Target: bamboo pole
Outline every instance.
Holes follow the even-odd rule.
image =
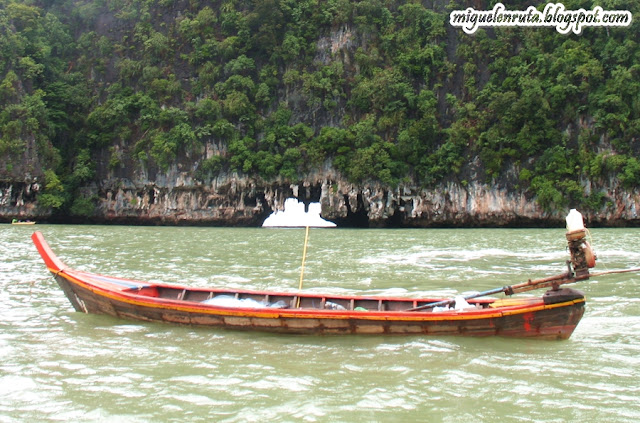
[[[300,277],[299,284],[299,291],[302,291],[304,274],[305,263],[306,259],[307,249],[309,234],[309,226],[306,226],[304,244],[302,258]],[[301,307],[300,306],[300,296],[298,296],[296,307],[297,308]]]

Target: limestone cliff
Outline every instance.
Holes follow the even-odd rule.
[[[98,185],[85,188],[88,194],[98,196],[97,207],[93,215],[81,221],[99,223],[240,226],[259,226],[274,210],[282,210],[286,199],[294,197],[305,203],[321,202],[322,217],[345,227],[519,227],[533,226],[562,227],[567,210],[545,211],[523,193],[504,187],[494,187],[476,182],[463,185],[453,181],[430,189],[407,185],[391,188],[378,183],[352,184],[331,171],[319,172],[295,184],[279,181],[265,182],[235,174],[219,176],[205,184],[193,181],[188,172],[179,172],[174,169],[156,180],[109,179]],[[30,184],[3,184],[0,193],[0,214],[7,220],[13,216],[50,221],[49,211],[37,208],[35,198],[42,185],[35,182]],[[585,211],[585,218],[590,226],[606,225],[611,226],[640,224],[637,211],[640,206],[640,194],[612,189],[609,207],[597,212]],[[57,216],[54,221],[75,221]]]
[[[561,226],[568,208],[579,207],[591,225],[636,225],[640,180],[638,44],[633,42],[639,27],[588,30],[581,36],[565,37],[548,28],[486,28],[471,36],[448,23],[449,12],[458,7],[490,8],[488,1],[279,1],[78,1],[70,2],[0,3],[0,33],[6,36],[0,68],[0,222],[20,218],[57,222],[258,226],[289,197],[321,204],[323,217],[346,227]]]

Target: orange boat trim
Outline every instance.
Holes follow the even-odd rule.
[[[355,318],[364,320],[423,321],[435,321],[468,320],[492,318],[496,318],[504,316],[521,314],[543,310],[557,308],[585,302],[585,298],[547,305],[539,305],[511,310],[497,311],[488,313],[483,310],[471,311],[434,316],[432,313],[406,312],[402,315],[390,316],[386,313],[371,311],[367,312],[351,311],[344,312],[340,311],[324,311],[320,314],[312,310],[304,311],[295,311],[291,310],[276,312],[262,311],[262,309],[252,309],[251,313],[241,309],[235,310],[229,310],[222,308],[214,308],[203,306],[190,306],[171,304],[172,300],[165,300],[161,303],[153,301],[142,301],[134,298],[130,295],[124,294],[113,294],[111,290],[100,288],[80,280],[62,271],[49,269],[52,273],[57,274],[72,282],[104,297],[134,305],[189,312],[194,312],[240,317],[277,318],[281,317],[311,319],[339,319],[343,320]]]

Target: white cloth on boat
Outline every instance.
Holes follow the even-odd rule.
[[[266,307],[279,309],[288,307],[285,301],[280,300],[274,303],[269,303],[262,301],[258,301],[251,298],[246,298],[240,299],[230,295],[219,295],[202,302],[205,304],[227,307],[237,307],[264,308]]]
[[[453,310],[459,311],[467,309],[474,309],[477,307],[468,303],[463,296],[456,296],[454,300],[455,300],[455,305],[452,307],[448,306],[436,307],[433,308],[433,312],[438,312],[455,311]]]
[[[462,310],[472,308],[476,308],[475,306],[468,303],[463,296],[456,296],[455,299],[455,310]]]
[[[209,299],[202,302],[206,304],[221,306],[226,307],[240,307],[263,308],[269,306],[263,302],[260,302],[250,298],[239,299],[229,295],[219,295]]]

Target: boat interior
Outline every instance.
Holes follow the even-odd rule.
[[[172,287],[156,285],[130,289],[130,291],[140,295],[158,298],[235,307],[265,307],[286,309],[287,308],[365,311],[403,311],[435,302],[441,299],[394,299],[370,297],[359,297],[331,296],[307,294],[303,295],[280,293],[243,292],[220,290],[194,289]],[[468,300],[468,305],[475,309],[482,309],[490,307],[496,300],[489,298]]]

